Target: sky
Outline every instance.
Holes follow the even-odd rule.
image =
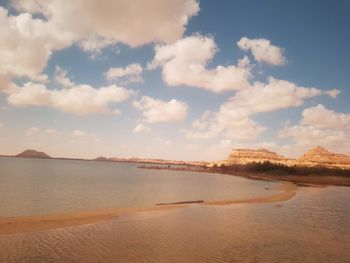
[[[73,1],[53,0],[0,0],[0,154],[16,154],[26,149],[37,149],[55,157],[94,158],[98,156],[158,158],[182,160],[223,160],[233,148],[264,148],[289,157],[298,157],[309,148],[321,145],[332,151],[350,154],[350,21],[350,0],[311,0],[303,1],[283,0],[223,0],[219,1],[203,0],[133,0],[79,0]]]

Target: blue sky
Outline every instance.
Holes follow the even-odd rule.
[[[349,104],[350,40],[349,23],[350,1],[253,1],[214,1],[176,0],[165,3],[159,0],[153,0],[145,7],[140,0],[134,7],[128,7],[128,1],[99,1],[90,0],[85,5],[80,1],[61,8],[58,1],[0,1],[1,9],[0,32],[3,37],[0,41],[0,86],[0,144],[2,154],[14,154],[27,148],[42,150],[53,156],[92,158],[98,156],[132,156],[195,160],[216,160],[224,158],[232,148],[266,148],[294,158],[307,149],[320,144],[332,150],[349,154],[350,116]],[[71,83],[65,86],[59,81],[59,77]],[[79,10],[80,20],[76,19],[75,10]],[[140,70],[128,66],[137,64]],[[101,94],[104,87],[108,95]],[[238,64],[244,57],[246,63]]]

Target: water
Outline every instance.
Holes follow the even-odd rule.
[[[52,213],[71,212],[109,208],[130,207],[143,207],[152,206],[157,203],[173,202],[204,199],[205,200],[216,200],[242,198],[266,194],[265,187],[269,188],[276,184],[270,182],[256,181],[230,176],[172,171],[152,170],[137,168],[137,164],[85,161],[7,158],[0,158],[0,217],[27,215],[40,215]]]
[[[245,204],[222,206],[209,206],[197,205],[182,209],[127,215],[117,219],[86,225],[27,233],[0,236],[0,262],[333,262],[350,262],[350,189],[345,187],[329,187],[325,188],[307,187],[299,187],[295,197],[288,201],[266,204]],[[72,204],[70,208],[64,205],[58,206],[61,210],[93,208],[103,206],[103,202],[96,202],[86,191],[98,193],[102,199],[109,197],[115,201],[104,200],[110,205],[138,205],[171,199],[190,199],[236,197],[258,195],[266,193],[265,187],[273,187],[275,183],[248,180],[236,177],[202,174],[141,170],[130,164],[123,164],[45,160],[21,160],[13,167],[17,159],[6,159],[5,165],[1,160],[1,171],[6,166],[7,173],[1,172],[1,206],[6,195],[2,191],[9,192],[12,178],[14,184],[22,178],[23,186],[12,186],[11,191],[28,189],[32,185],[38,184],[36,189],[50,188],[60,190],[49,199],[49,203],[39,204],[45,213],[54,209],[48,206],[75,200],[83,200],[78,196],[83,195],[89,202],[81,201],[80,205]],[[144,202],[139,199],[121,202],[118,198],[121,194],[104,193],[103,188],[117,189],[120,184],[129,188],[128,196],[138,196],[130,191],[134,187],[148,200]],[[18,193],[21,197],[9,201],[22,207],[21,202],[30,197],[28,193]],[[21,208],[21,213],[40,213],[40,208],[26,210]],[[70,180],[66,177],[52,178],[61,176],[60,169],[74,177]],[[158,190],[154,192],[140,191],[147,185]],[[31,191],[37,201],[46,195]],[[36,176],[25,177],[20,170],[29,175],[29,171],[37,171]],[[15,213],[9,208],[1,208],[2,214]],[[117,180],[112,179],[119,174],[123,170],[124,176]],[[143,182],[142,187],[131,186],[139,181]],[[44,180],[45,175],[52,179]],[[89,180],[78,179],[84,176]],[[129,176],[136,180],[131,182]],[[40,163],[40,168],[34,168]],[[6,181],[7,187],[2,186]],[[64,190],[65,186],[71,190]],[[32,207],[39,205],[32,203]]]

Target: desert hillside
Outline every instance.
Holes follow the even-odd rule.
[[[349,156],[342,154],[333,153],[324,148],[320,146],[311,149],[298,159],[297,160],[298,163],[304,164],[310,166],[316,165],[335,166],[347,167],[350,168],[350,156]]]
[[[212,164],[221,165],[246,164],[255,162],[259,163],[267,161],[274,163],[284,164],[290,166],[309,166],[307,167],[318,166],[333,167],[350,168],[350,156],[342,154],[333,153],[324,148],[320,146],[318,146],[309,150],[298,159],[289,159],[283,156],[271,151],[264,149],[233,149],[226,159]]]
[[[16,157],[29,158],[51,158],[50,156],[43,152],[35,151],[36,150],[32,150],[28,149],[30,150],[26,150],[21,153],[17,154]]]

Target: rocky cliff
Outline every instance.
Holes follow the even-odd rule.
[[[225,163],[230,164],[245,164],[255,162],[260,162],[269,161],[275,163],[285,163],[289,160],[288,159],[271,151],[269,151],[265,149],[259,149],[255,150],[249,149],[234,149],[225,161]]]
[[[337,166],[346,168],[350,168],[350,156],[330,152],[326,149],[320,146],[311,149],[298,159],[297,158],[297,163],[309,166],[319,165],[330,166]]]
[[[47,158],[45,159],[51,158],[50,156],[43,152],[41,152],[33,150],[26,150],[21,153],[16,155],[16,157],[29,158]]]
[[[255,150],[249,149],[233,149],[229,156],[225,160],[213,163],[210,165],[217,165],[219,166],[223,164],[227,165],[240,164],[246,164],[254,162],[261,162],[268,161],[272,163],[276,163],[283,164],[289,166],[314,166],[337,167],[346,168],[350,169],[350,156],[342,154],[338,154],[330,152],[321,146],[316,147],[308,151],[298,159],[289,159],[283,156],[279,155],[274,152],[264,149],[259,149]]]

